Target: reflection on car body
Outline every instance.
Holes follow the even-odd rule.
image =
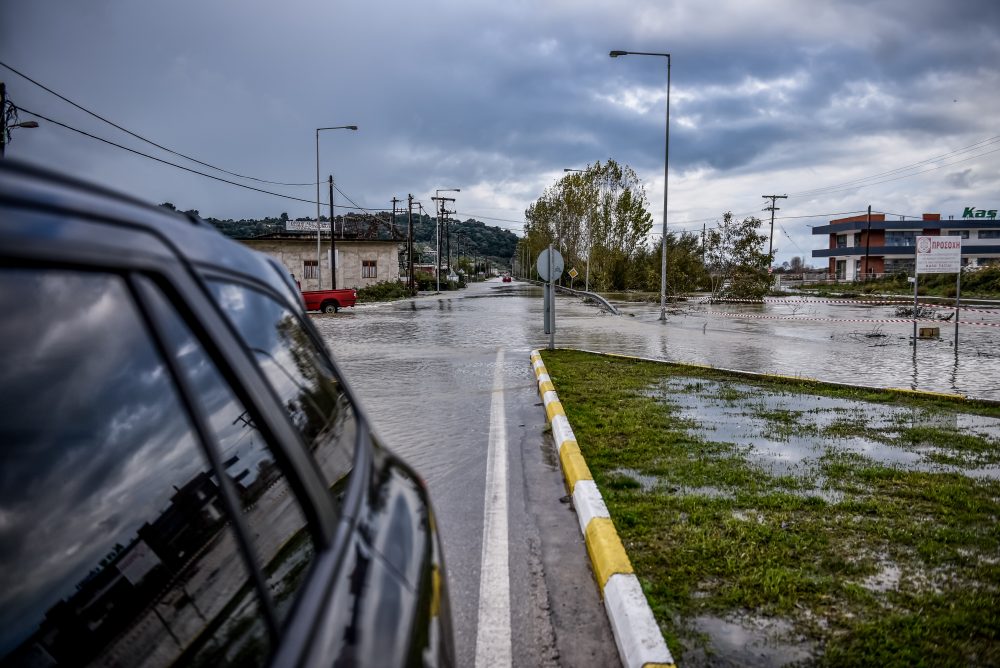
[[[206,224],[25,166],[0,165],[0,386],[6,408],[0,415],[0,665],[354,665],[453,665],[452,639],[441,553],[426,489],[418,477],[374,439],[367,420],[303,311],[298,292],[275,263],[222,237]]]

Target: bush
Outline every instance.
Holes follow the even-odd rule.
[[[409,293],[406,285],[402,283],[393,281],[385,281],[379,283],[361,288],[357,290],[357,299],[358,303],[367,303],[383,301],[390,301],[408,297]]]

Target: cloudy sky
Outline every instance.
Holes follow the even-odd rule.
[[[0,60],[76,103],[164,146],[238,174],[286,183],[315,183],[315,127],[357,123],[361,130],[321,133],[321,177],[333,172],[341,189],[362,207],[384,208],[410,193],[427,204],[435,188],[459,188],[458,213],[519,231],[525,207],[569,169],[612,158],[633,166],[645,183],[658,230],[662,219],[666,60],[650,57],[608,58],[611,49],[672,53],[669,229],[699,230],[726,212],[765,217],[763,194],[785,194],[774,236],[780,262],[822,246],[807,227],[866,207],[908,217],[930,211],[960,217],[964,207],[999,208],[1000,192],[1000,4],[996,0],[756,1],[750,0],[504,1],[345,2],[194,0],[162,2],[51,0],[1,3]],[[43,163],[160,202],[222,218],[315,215],[315,204],[254,192],[149,160],[42,121],[39,130],[17,130],[7,156]],[[170,161],[293,197],[315,200],[315,186],[281,186],[231,177],[150,147],[80,111],[2,67],[10,98],[20,107]]]

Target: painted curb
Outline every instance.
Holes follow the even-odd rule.
[[[664,640],[603,500],[581,453],[574,434],[537,349],[529,355],[557,448],[566,483],[572,497],[595,577],[600,588],[622,664],[627,668],[674,666],[674,660]]]

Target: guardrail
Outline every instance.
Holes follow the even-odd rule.
[[[605,298],[596,293],[571,289],[563,286],[556,285],[557,291],[562,291],[577,296],[581,296],[587,299],[591,299],[599,304],[599,306],[614,315],[621,315],[618,309]],[[517,280],[530,283],[541,286],[545,285],[546,282],[528,278],[518,278]]]

